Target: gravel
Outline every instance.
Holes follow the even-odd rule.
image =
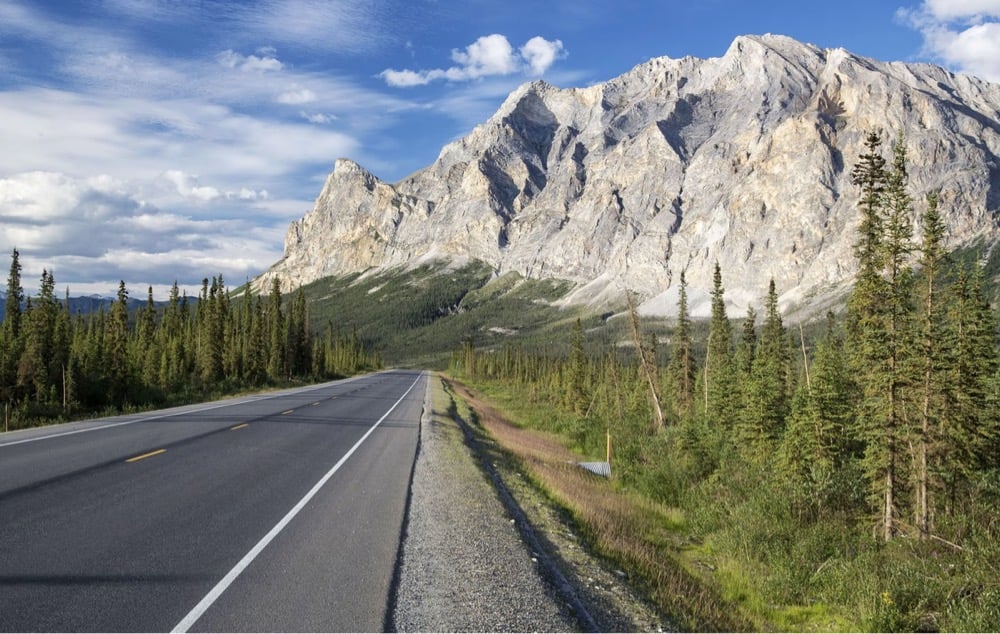
[[[406,532],[398,562],[394,587],[394,606],[385,627],[397,631],[595,631],[599,632],[676,631],[675,627],[632,587],[627,574],[592,553],[579,535],[579,529],[565,511],[556,506],[521,473],[519,463],[504,452],[475,421],[466,421],[448,409],[451,401],[439,378],[428,381],[417,461],[413,472]]]
[[[574,597],[563,594],[544,568],[544,556],[525,545],[517,520],[500,499],[494,483],[479,465],[479,461],[466,444],[462,429],[446,413],[448,399],[437,379],[428,382],[418,455],[412,478],[407,528],[396,577],[395,604],[389,628],[399,631],[581,631],[581,620],[572,605]]]

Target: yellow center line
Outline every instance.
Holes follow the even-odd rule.
[[[282,415],[285,415],[293,413],[296,410],[292,409],[290,409],[283,412],[282,411]]]
[[[159,449],[154,451],[133,457],[126,460],[127,463],[132,463],[140,460],[158,455],[166,452],[166,449]]]
[[[244,428],[249,426],[249,423],[244,423],[231,427],[230,430],[236,430]]]

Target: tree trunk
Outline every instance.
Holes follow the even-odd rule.
[[[629,307],[632,330],[635,343],[639,354],[641,369],[645,376],[654,410],[658,430],[665,428],[665,420],[655,380],[652,366],[653,362],[648,358],[642,342],[637,311],[631,293],[627,291],[626,295]]]

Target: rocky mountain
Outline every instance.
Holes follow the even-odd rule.
[[[728,300],[737,307],[759,303],[772,276],[787,307],[842,295],[855,273],[856,190],[849,176],[868,130],[906,135],[916,224],[926,192],[938,189],[953,247],[1000,238],[1000,86],[926,64],[886,63],[853,55],[842,49],[822,49],[777,35],[738,37],[722,58],[655,58],[608,82],[585,88],[559,89],[539,80],[520,86],[495,114],[465,137],[444,147],[435,163],[395,184],[387,184],[348,159],[338,160],[312,210],[288,228],[283,259],[255,281],[263,289],[276,274],[287,289],[330,275],[409,264],[434,258],[484,260],[500,274],[513,270],[529,278],[559,277],[579,284],[570,301],[601,302],[620,298],[626,287],[642,295],[646,312],[665,313],[673,309],[680,272],[685,270],[695,310],[711,285],[714,263],[721,264]]]

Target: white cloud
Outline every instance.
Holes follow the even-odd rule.
[[[559,40],[549,41],[539,36],[531,38],[520,50],[520,53],[527,63],[533,75],[541,75],[545,73],[555,60],[559,58],[563,52],[563,43]]]
[[[216,58],[220,64],[229,68],[236,69],[245,72],[259,72],[278,71],[282,69],[284,65],[277,59],[269,56],[259,57],[255,55],[245,56],[232,50],[227,50],[218,54]]]
[[[506,37],[498,33],[481,37],[463,51],[454,49],[451,56],[453,61],[462,65],[461,73],[464,77],[475,78],[490,75],[506,75],[517,71],[520,67],[520,62],[515,56],[514,51]]]
[[[434,79],[444,76],[443,71],[421,71],[386,69],[379,74],[386,82],[389,86],[404,87],[409,87],[429,84]]]
[[[1000,3],[996,0],[925,0],[924,9],[938,20],[947,21],[978,17],[985,17],[1000,18]]]
[[[297,89],[284,92],[278,96],[277,101],[280,103],[292,105],[299,105],[313,102],[317,100],[317,95],[312,91],[308,89]]]
[[[924,39],[924,52],[929,56],[956,70],[978,76],[989,81],[1000,82],[1000,0],[927,0],[918,8],[900,8],[896,14],[903,22],[920,31]]]
[[[198,176],[186,174],[178,170],[169,170],[164,173],[164,179],[174,186],[178,194],[186,198],[190,198],[205,202],[217,199],[222,195],[220,191],[214,187],[202,186],[198,185]]]
[[[379,75],[387,84],[397,87],[408,87],[424,85],[440,79],[457,82],[524,72],[541,76],[563,53],[563,43],[558,40],[550,41],[538,36],[532,38],[516,52],[504,35],[493,34],[479,38],[463,50],[452,49],[451,59],[459,65],[445,69],[415,70],[384,69]]]
[[[134,294],[153,284],[162,297],[174,279],[191,285],[207,275],[223,274],[234,286],[263,270],[280,257],[280,244],[274,240],[275,229],[282,230],[284,221],[247,222],[245,217],[203,219],[167,211],[142,201],[140,187],[105,175],[81,179],[55,172],[27,172],[0,179],[0,222],[5,228],[0,234],[0,253],[10,253],[15,247],[20,251],[25,281],[40,277],[43,268],[54,272],[59,288],[68,286],[73,294],[114,292],[118,279],[124,279]],[[249,202],[268,198],[267,192],[247,189],[233,193],[233,197]],[[191,177],[177,171],[164,175],[165,180],[197,190]],[[31,282],[23,284],[31,294]]]

